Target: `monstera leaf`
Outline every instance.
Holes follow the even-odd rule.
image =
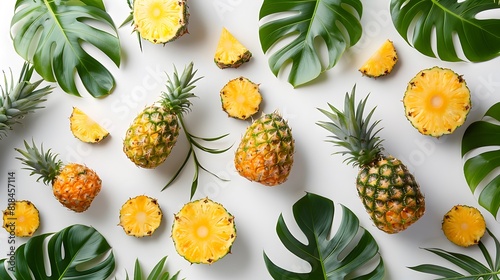
[[[269,66],[276,77],[287,61],[292,63],[288,81],[295,87],[307,83],[318,77],[321,73],[333,67],[341,57],[345,50],[357,43],[362,33],[362,27],[360,21],[363,8],[360,0],[318,0],[304,1],[274,0],[264,0],[260,10],[259,20],[263,20],[266,16],[279,17],[266,22],[259,27],[259,36],[262,49],[266,54],[274,45],[283,40],[295,36],[291,42],[282,47],[271,55],[269,59]],[[328,52],[328,65],[322,66],[318,48],[315,44],[316,38],[321,38],[326,45]]]
[[[11,31],[16,52],[26,60],[33,63],[36,71],[47,81],[56,82],[65,92],[80,96],[74,80],[77,72],[84,86],[93,97],[103,97],[109,94],[116,84],[112,75],[98,60],[93,57],[82,47],[85,43],[97,48],[105,54],[119,67],[120,61],[120,45],[112,19],[106,11],[102,0],[17,0],[15,7],[15,13],[11,22]],[[110,30],[97,29],[98,24]]]
[[[44,234],[30,238],[26,243],[18,247],[15,251],[15,260],[9,259],[0,260],[0,279],[4,280],[11,279],[23,280],[32,279],[42,279],[46,280],[59,279],[88,280],[103,280],[110,276],[114,269],[115,265],[115,260],[110,246],[102,235],[93,228],[82,225],[74,225],[66,228],[55,234]],[[50,271],[47,271],[45,264],[46,259],[45,252],[48,254],[48,261],[50,264]],[[14,279],[9,276],[7,271],[14,271]],[[4,266],[7,262],[8,267]]]
[[[272,262],[264,252],[264,258],[268,271],[274,279],[349,279],[345,277],[354,272],[359,273],[366,269],[367,263],[376,261],[377,265],[373,270],[355,279],[384,279],[385,270],[382,259],[379,255],[377,243],[368,231],[360,227],[358,218],[346,207],[342,205],[342,219],[336,233],[331,232],[333,218],[335,210],[333,202],[328,199],[308,192],[306,195],[293,205],[293,212],[295,221],[308,240],[306,245],[294,237],[285,223],[282,214],[279,218],[276,229],[279,237],[283,244],[289,251],[310,264],[311,271],[306,273],[293,272],[279,267]]]
[[[475,62],[490,60],[500,55],[500,19],[481,19],[477,17],[479,13],[500,8],[498,0],[469,0],[465,1],[451,0],[391,0],[391,7],[392,20],[400,35],[411,45],[425,55],[439,58],[446,61],[458,61],[462,60],[457,54],[454,39],[455,35],[457,36],[464,54],[467,60]],[[432,48],[432,42],[435,33],[437,55]]]
[[[482,120],[472,123],[466,130],[462,139],[462,157],[465,157],[469,152],[478,151],[479,153],[466,160],[464,164],[464,172],[466,180],[472,193],[475,195],[478,185],[484,181],[488,175],[493,174],[492,172],[500,166],[500,151],[497,146],[500,146],[500,125],[496,122],[500,121],[500,103],[495,103],[485,114]],[[484,183],[485,187],[481,189],[478,199],[480,205],[482,206],[495,216],[497,215],[500,208],[500,175],[496,175],[495,177]]]

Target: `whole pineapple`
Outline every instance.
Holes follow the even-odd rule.
[[[252,123],[247,129],[235,154],[234,162],[236,169],[240,175],[250,180],[269,186],[275,186],[284,183],[287,179],[290,173],[293,163],[294,149],[294,140],[292,136],[291,130],[287,123],[277,111],[272,113],[263,115]]]
[[[26,150],[16,149],[23,157],[18,158],[24,165],[29,166],[25,169],[32,171],[30,175],[39,174],[38,181],[42,178],[43,183],[47,185],[51,184],[54,195],[60,203],[69,209],[78,212],[83,212],[87,210],[96,196],[98,195],[101,189],[102,182],[96,172],[84,165],[76,163],[70,163],[63,165],[62,161],[58,160],[57,154],[52,153],[50,149],[46,152],[43,149],[43,145],[39,150],[34,143],[30,146],[25,140],[24,145]]]
[[[193,71],[193,63],[190,63],[184,70],[181,77],[178,76],[177,70],[175,70],[173,78],[168,77],[167,86],[167,91],[162,94],[162,100],[144,109],[134,120],[127,130],[123,144],[123,150],[129,159],[139,167],[148,168],[155,168],[166,160],[177,141],[180,128],[180,119],[181,115],[189,111],[191,104],[189,99],[196,96],[190,91],[195,88],[194,83],[201,78],[194,78],[197,71]]]
[[[0,139],[4,136],[6,136],[8,130],[12,130],[14,125],[16,124],[29,113],[33,112],[38,109],[43,108],[40,104],[46,101],[45,96],[52,92],[53,87],[47,86],[37,89],[44,80],[39,80],[32,83],[30,81],[34,68],[27,63],[24,63],[17,83],[15,84],[11,75],[10,86],[4,73],[4,87],[0,86],[1,90],[0,103]]]
[[[343,112],[329,104],[331,111],[318,109],[329,118],[331,122],[318,122],[319,125],[332,133],[330,142],[345,149],[340,153],[349,155],[347,162],[359,167],[356,183],[357,191],[364,206],[377,228],[387,233],[397,233],[404,230],[417,221],[425,213],[425,201],[418,185],[413,176],[402,162],[396,158],[384,155],[380,137],[375,136],[379,130],[374,130],[379,121],[369,124],[374,108],[365,118],[363,114],[367,97],[355,105],[355,86],[350,95],[346,93]]]

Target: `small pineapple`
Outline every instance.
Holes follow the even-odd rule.
[[[439,137],[443,135],[452,133],[465,122],[467,116],[471,108],[471,99],[470,92],[463,77],[449,69],[437,67],[434,67],[420,71],[414,78],[409,81],[403,100],[406,117],[411,123],[421,134]]]
[[[42,79],[32,83],[30,81],[34,68],[27,63],[24,63],[18,80],[16,84],[14,83],[12,75],[11,76],[10,87],[4,72],[4,87],[0,86],[1,90],[0,103],[0,140],[7,135],[7,131],[12,130],[14,125],[16,124],[29,113],[31,113],[38,109],[43,108],[40,104],[46,101],[46,95],[52,92],[53,87],[47,86],[37,89],[43,81]]]
[[[247,129],[235,154],[234,162],[236,169],[240,175],[250,180],[269,186],[275,186],[284,183],[287,179],[290,173],[293,163],[294,149],[294,140],[292,136],[291,130],[287,123],[277,111],[272,113],[263,115],[252,123]]]
[[[84,142],[89,143],[97,143],[101,141],[106,138],[109,134],[109,132],[83,112],[83,111],[74,106],[70,118],[70,127],[71,131],[76,138]]]
[[[135,30],[139,33],[141,37],[155,44],[164,44],[175,40],[188,32],[188,26],[189,14],[186,0],[134,0],[132,13]]]
[[[379,130],[374,130],[379,121],[369,124],[374,111],[373,108],[366,117],[363,117],[367,97],[355,105],[355,86],[350,95],[346,93],[343,112],[329,104],[331,111],[320,109],[321,112],[329,118],[331,122],[318,122],[319,125],[332,133],[330,142],[345,149],[338,153],[348,154],[347,162],[359,167],[359,171],[356,181],[357,192],[366,210],[377,228],[387,233],[397,233],[406,229],[422,217],[425,211],[425,200],[414,177],[400,160],[391,156],[383,155],[382,141],[379,137],[375,136]]]
[[[243,45],[225,28],[223,28],[221,33],[217,47],[215,52],[214,59],[215,64],[221,69],[230,68],[238,68],[244,63],[248,62],[252,56],[252,53]]]
[[[262,97],[259,89],[259,85],[254,83],[245,77],[239,77],[229,81],[222,89],[220,92],[221,101],[223,110],[231,117],[244,120],[247,119],[259,111],[260,105],[262,101]]]
[[[477,244],[484,234],[486,230],[486,223],[480,211],[476,208],[465,205],[456,205],[444,215],[442,226],[443,231],[448,240],[459,246],[466,247]]]
[[[122,226],[127,235],[138,237],[151,236],[160,225],[162,220],[163,215],[157,200],[145,195],[139,195],[126,201],[123,205],[120,211],[120,221],[119,225]]]
[[[392,41],[386,40],[379,48],[359,69],[362,74],[369,77],[376,78],[387,75],[391,73],[398,60],[398,56],[396,50]]]
[[[236,238],[236,229],[233,216],[220,204],[206,198],[186,203],[178,213],[174,215],[174,220],[172,230],[172,236],[176,251],[189,262],[203,264],[211,264],[217,261],[229,253],[230,253],[232,245]]]
[[[6,231],[18,237],[31,237],[36,231],[39,228],[40,222],[39,212],[35,205],[29,201],[25,200],[17,201],[10,203],[5,211],[3,211],[3,226]]]
[[[57,158],[58,154],[53,154],[50,149],[46,153],[41,145],[40,151],[36,146],[34,142],[30,145],[24,140],[24,145],[26,150],[16,149],[23,157],[18,158],[24,165],[29,166],[25,169],[32,171],[30,175],[39,174],[38,181],[42,178],[43,183],[47,185],[51,184],[54,195],[59,202],[67,208],[76,212],[83,212],[87,210],[96,196],[98,195],[101,189],[102,182],[96,172],[84,165],[76,163],[69,163],[65,165]]]

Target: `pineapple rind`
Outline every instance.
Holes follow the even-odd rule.
[[[25,200],[20,200],[8,205],[7,209],[3,213],[3,226],[6,231],[18,237],[31,237],[36,231],[39,228],[40,222],[39,212],[35,205],[29,201]]]
[[[145,195],[139,195],[126,201],[122,206],[120,210],[120,224],[127,235],[138,237],[151,236],[161,224],[163,214],[161,209],[157,200]]]
[[[217,66],[221,69],[230,68],[238,68],[244,63],[248,62],[252,58],[252,53],[242,44],[225,28],[223,28],[221,33],[214,57],[214,61]]]
[[[89,143],[97,143],[101,141],[106,138],[110,133],[99,124],[92,119],[85,113],[77,107],[73,107],[72,113],[70,117],[70,128],[74,136],[78,139],[84,142]]]
[[[279,113],[274,112],[272,113],[263,115],[249,126],[246,131],[235,154],[234,162],[236,169],[240,175],[251,181],[255,181],[267,186],[275,186],[284,183],[287,179],[291,171],[294,159],[294,140],[289,126]]]
[[[484,218],[481,213],[477,208],[465,205],[456,205],[443,216],[442,229],[447,239],[458,246],[467,247],[477,244],[484,234],[486,230],[486,223]]]
[[[470,91],[465,81],[461,76],[449,69],[435,66],[429,69],[425,69],[421,71],[410,80],[403,98],[403,102],[405,110],[405,115],[410,122],[421,134],[436,137],[448,134],[452,134],[457,128],[464,124],[472,106],[471,101]]]
[[[387,75],[392,72],[394,67],[398,61],[398,56],[396,50],[392,41],[387,39],[379,48],[375,53],[371,55],[369,59],[358,69],[364,75],[370,77],[375,78]]]
[[[243,120],[247,119],[259,111],[262,100],[262,96],[259,90],[259,85],[242,76],[231,80],[221,89],[220,94],[222,106],[223,110],[231,117]]]
[[[186,203],[178,213],[174,215],[174,222],[172,228],[172,237],[176,251],[190,263],[211,264],[219,260],[231,252],[232,246],[236,238],[236,230],[234,218],[222,205],[207,198]]]

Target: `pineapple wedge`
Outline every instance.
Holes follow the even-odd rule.
[[[230,68],[238,68],[244,63],[248,62],[252,56],[252,53],[243,45],[225,28],[223,28],[221,33],[214,57],[214,61],[217,66],[221,69]]]
[[[398,56],[396,50],[392,41],[386,40],[379,48],[359,69],[362,74],[369,77],[376,78],[387,75],[392,71],[398,60]]]
[[[70,127],[71,131],[76,138],[84,142],[89,143],[96,143],[100,142],[108,136],[109,132],[85,113],[77,107],[73,107],[72,113],[70,117]]]

